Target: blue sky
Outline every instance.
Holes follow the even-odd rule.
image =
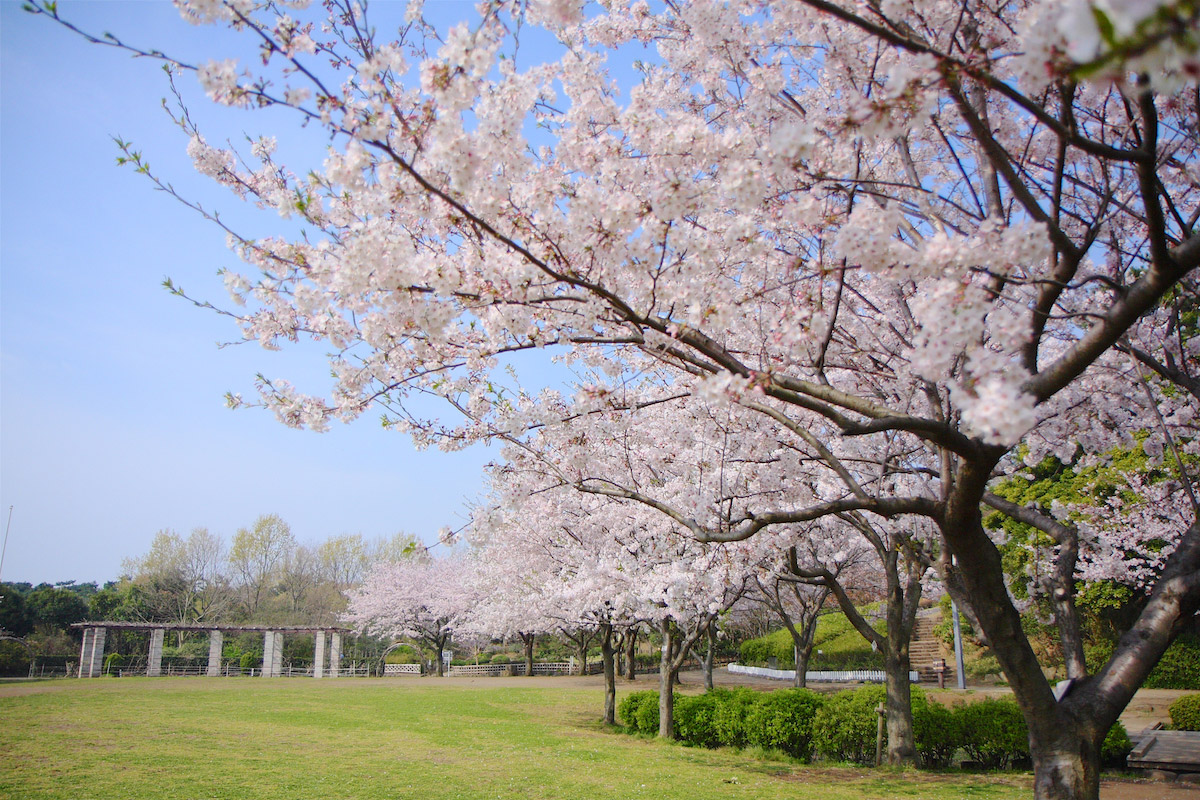
[[[406,437],[381,430],[376,416],[321,434],[288,430],[262,410],[229,411],[222,400],[226,390],[252,397],[256,372],[319,388],[325,370],[318,353],[269,353],[252,344],[218,350],[216,343],[238,338],[232,322],[174,298],[159,286],[165,276],[199,297],[225,299],[216,269],[238,266],[221,232],[126,168],[117,168],[113,135],[135,142],[156,172],[255,236],[280,230],[277,216],[247,209],[193,171],[184,151],[187,142],[158,106],[168,87],[158,65],[87,43],[8,0],[0,2],[0,512],[14,511],[1,578],[6,581],[110,580],[117,577],[122,559],[145,553],[155,533],[167,527],[183,533],[201,525],[227,539],[262,513],[278,513],[303,543],[342,533],[387,536],[403,529],[432,542],[439,527],[465,522],[467,503],[480,492],[481,467],[497,451],[481,447],[461,453],[417,452]],[[83,27],[199,60],[240,55],[223,31],[187,26],[167,2],[63,2],[59,11]],[[235,134],[276,133],[284,159],[322,158],[322,137],[262,113],[216,109],[196,99],[200,118]],[[471,4],[453,2],[441,8],[470,14]],[[198,98],[194,77],[183,76],[181,86]]]

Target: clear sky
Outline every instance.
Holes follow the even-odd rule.
[[[460,526],[480,488],[481,467],[496,451],[480,447],[461,453],[417,452],[406,437],[381,430],[376,416],[320,434],[287,430],[265,411],[225,409],[226,390],[252,397],[254,374],[291,378],[306,389],[321,386],[326,371],[317,353],[269,353],[252,344],[218,350],[217,343],[238,338],[232,322],[173,297],[159,286],[167,275],[191,293],[220,302],[226,298],[215,270],[238,265],[221,232],[126,168],[117,168],[113,135],[134,141],[156,171],[252,236],[281,231],[278,216],[249,210],[193,171],[184,151],[187,142],[158,106],[168,86],[158,65],[85,42],[11,0],[0,0],[0,527],[13,515],[1,579],[8,581],[107,581],[117,577],[122,559],[145,553],[156,531],[167,528],[183,533],[202,526],[227,538],[265,512],[282,515],[302,543],[342,533],[387,536],[403,529],[432,542],[441,525]],[[168,2],[61,2],[60,13],[85,28],[199,60],[239,55],[221,30],[189,27]],[[282,155],[321,159],[322,137],[261,113],[216,109],[197,99],[195,111],[229,132],[278,135]],[[184,75],[180,84],[197,98],[195,78]],[[471,3],[445,3],[444,8],[470,14]]]

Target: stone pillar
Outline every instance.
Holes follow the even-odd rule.
[[[323,631],[319,631],[315,635],[313,678],[322,678],[324,673],[324,669],[326,654],[326,644],[327,634]]]
[[[262,677],[271,677],[273,668],[275,648],[275,635],[273,631],[267,631],[264,635],[264,642],[262,671],[261,673]]]
[[[210,642],[207,675],[211,677],[216,677],[221,675],[223,644],[223,632],[214,629],[210,634]]]
[[[81,678],[90,677],[88,673],[91,661],[91,652],[94,646],[95,629],[85,628],[83,634],[79,664],[78,676]]]
[[[338,632],[332,632],[330,639],[329,666],[328,675],[334,678],[339,677],[341,656],[341,634]]]
[[[147,676],[161,676],[162,672],[162,659],[164,636],[165,631],[159,628],[151,631],[151,636],[147,668]]]
[[[106,628],[86,628],[84,632],[83,640],[81,646],[81,653],[79,669],[79,678],[101,677],[103,669],[103,657],[106,635]]]
[[[280,677],[282,674],[283,652],[283,633],[278,631],[273,633],[274,641],[272,667],[272,677]]]

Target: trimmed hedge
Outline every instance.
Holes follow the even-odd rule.
[[[718,747],[721,743],[718,737],[715,722],[716,713],[721,701],[721,695],[715,691],[695,696],[675,695],[674,716],[676,738],[685,743],[710,748]]]
[[[1112,767],[1121,768],[1125,767],[1126,758],[1133,748],[1133,743],[1121,721],[1117,721],[1107,733],[1101,747],[1101,757],[1103,765]]]
[[[720,746],[762,746],[809,762],[816,753],[828,760],[868,764],[874,761],[878,719],[875,709],[886,697],[886,687],[874,685],[823,696],[805,689],[783,689],[765,693],[746,688],[718,689],[699,695],[676,695],[674,709],[676,739],[685,744],[712,748]],[[984,768],[1006,768],[1015,761],[1029,757],[1027,728],[1016,703],[1009,699],[985,699],[950,709],[931,699],[918,687],[911,687],[915,746],[924,767],[946,768],[960,749]],[[648,690],[630,693],[618,704],[618,714],[628,731],[656,735],[659,721],[658,692]],[[1100,750],[1103,765],[1121,767],[1133,744],[1119,721],[1108,732]],[[1171,706],[1172,721],[1179,727],[1179,718],[1188,713],[1200,728],[1200,694],[1183,697]]]
[[[822,697],[807,689],[786,689],[772,692],[759,696],[748,709],[744,723],[747,739],[750,744],[781,751],[804,761],[810,761],[813,754],[813,719],[823,704]]]
[[[912,699],[914,735],[916,748],[923,766],[933,768],[947,768],[956,752],[960,749],[963,737],[963,729],[962,722],[953,710],[934,701],[928,700],[924,694],[914,688]]]
[[[1183,634],[1178,637],[1167,649],[1158,663],[1143,683],[1143,688],[1164,689],[1200,690],[1200,638],[1192,634]]]
[[[815,717],[813,727],[816,752],[828,760],[866,764],[874,761],[878,720],[875,708],[885,699],[886,691],[884,686],[865,686],[858,689],[839,692],[828,698]]]
[[[814,692],[802,689],[787,689],[770,692],[760,692],[745,688],[719,689],[700,695],[676,695],[674,700],[675,737],[685,744],[712,748],[720,746],[742,747],[752,745],[779,750],[799,759],[810,760],[813,752],[812,725],[814,716],[824,701]],[[618,705],[618,713],[628,731],[652,734],[658,731],[658,693],[654,691],[639,691],[626,696]]]
[[[1177,730],[1188,731],[1200,731],[1200,694],[1191,694],[1180,697],[1171,704],[1168,710],[1173,728]]]
[[[735,747],[745,747],[749,742],[745,724],[746,717],[752,705],[761,693],[745,687],[741,687],[730,690],[726,689],[713,690],[718,699],[713,722],[716,737],[721,745]]]
[[[1022,714],[1014,701],[1006,698],[989,698],[959,706],[954,710],[962,730],[962,746],[971,758],[985,768],[1005,768],[1015,760],[1029,757],[1028,730]]]
[[[621,700],[617,709],[619,718],[628,730],[632,732],[651,733],[658,733],[658,691],[644,690],[631,693]]]

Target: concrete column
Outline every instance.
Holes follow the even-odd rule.
[[[151,639],[148,657],[147,672],[147,676],[161,676],[162,672],[162,659],[164,636],[165,631],[162,628],[151,630]]]
[[[83,634],[79,664],[78,677],[81,678],[90,677],[89,672],[91,660],[91,652],[94,646],[95,629],[85,628]]]
[[[81,652],[79,668],[79,678],[101,677],[103,669],[103,657],[106,635],[106,628],[86,628],[84,632],[81,648]]]
[[[264,645],[261,677],[271,677],[274,663],[275,643],[275,635],[273,631],[267,631],[264,635]]]
[[[221,672],[223,647],[223,632],[214,629],[210,634],[210,642],[207,675],[211,677],[220,676]]]
[[[283,652],[283,633],[277,631],[273,633],[274,637],[274,642],[272,668],[272,677],[280,677],[282,674]]]
[[[339,677],[341,656],[341,634],[338,632],[332,632],[330,639],[329,668],[328,672],[329,677]]]
[[[324,673],[325,660],[326,656],[326,644],[327,634],[323,631],[315,633],[314,659],[313,678],[322,678]]]
[[[103,660],[107,629],[105,628],[95,628],[93,636],[93,648],[91,654],[90,677],[100,677],[103,673]]]

